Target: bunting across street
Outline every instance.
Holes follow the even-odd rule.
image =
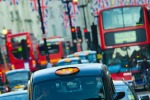
[[[21,0],[7,0],[8,4],[11,5],[18,5],[19,4]]]
[[[68,13],[67,15],[65,11],[62,16],[63,18],[64,27],[66,28],[69,27],[69,18]],[[71,15],[71,18],[72,26],[75,26],[76,20],[74,15]]]
[[[32,11],[37,11],[38,9],[38,5],[37,0],[30,0],[32,9]]]

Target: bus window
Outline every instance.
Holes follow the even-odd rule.
[[[143,25],[144,23],[144,19],[142,7],[125,7],[123,8],[117,8],[109,10],[104,11],[102,12],[103,24],[104,29],[109,29],[116,28],[127,27],[132,26]]]
[[[48,46],[47,45],[48,51],[49,54],[58,53],[59,51],[59,45],[55,44],[57,45],[54,44],[52,44]],[[39,50],[41,54],[41,55],[45,55],[45,49],[44,44],[39,46]]]

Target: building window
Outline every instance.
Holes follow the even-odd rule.
[[[56,29],[55,25],[52,25],[52,28],[54,36],[58,35],[56,33]]]
[[[67,35],[66,31],[67,33],[66,28],[64,28],[64,23],[62,23],[63,35],[63,37],[66,37]]]
[[[54,15],[55,12],[54,12],[52,7],[49,7],[49,13],[50,11],[49,15],[50,13],[50,17],[52,20],[55,16]]]

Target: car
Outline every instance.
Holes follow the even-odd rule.
[[[87,58],[88,59],[90,63],[96,63],[97,61],[96,55],[96,51],[93,51],[90,50],[86,51],[81,51],[87,54],[88,55]]]
[[[97,61],[96,55],[96,51],[86,50],[88,51],[84,51],[76,52],[74,53],[74,57],[78,57],[82,60],[88,60],[90,64],[91,63],[96,63]]]
[[[28,94],[27,90],[21,90],[23,91],[18,91],[5,93],[0,95],[0,100],[28,100]]]
[[[125,93],[125,97],[120,100],[139,100],[139,99],[133,88],[130,86],[128,82],[125,82],[124,80],[122,81],[113,81],[115,88],[117,92],[124,91]],[[140,99],[143,100],[148,100],[150,99],[145,99],[145,97],[148,98],[145,96],[140,97],[144,99]]]
[[[135,100],[139,100],[138,97],[133,89],[134,88],[131,88],[129,84],[125,82],[121,81],[114,81],[113,80],[116,91],[124,91],[125,93],[125,97],[121,100],[131,100],[131,99]]]
[[[112,80],[108,71],[105,65],[98,63],[91,63],[87,64],[78,64],[70,65],[55,67],[47,69],[40,70],[33,73],[29,81],[28,87],[29,93],[29,100],[118,100],[124,97],[125,95],[125,93],[124,92],[120,92],[116,93]]]
[[[31,75],[30,71],[27,69],[15,69],[17,70],[12,70],[5,73],[6,85],[6,92],[15,91],[27,89],[28,80],[30,79],[30,75]]]
[[[76,57],[72,58],[66,58],[59,60],[57,64],[55,65],[60,66],[68,65],[77,64],[81,64],[81,62],[80,58]]]

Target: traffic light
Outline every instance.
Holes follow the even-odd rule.
[[[80,27],[76,27],[78,28],[75,30],[77,30],[77,34],[78,40],[81,44],[82,40],[82,33]]]
[[[97,25],[93,25],[95,24],[91,25],[92,33],[92,41],[94,49],[93,47],[93,49],[97,51],[98,47],[98,43],[99,45],[98,40],[98,36],[97,29]]]
[[[71,30],[72,35],[73,43],[77,43],[77,38],[76,34],[75,27],[72,27]]]
[[[90,33],[91,32],[88,32],[86,28],[84,28],[85,40],[87,42],[91,42]]]
[[[29,48],[27,44],[27,40],[23,40],[25,39],[21,40],[21,44],[22,50],[21,48],[22,51],[23,59],[27,61],[29,58]]]

